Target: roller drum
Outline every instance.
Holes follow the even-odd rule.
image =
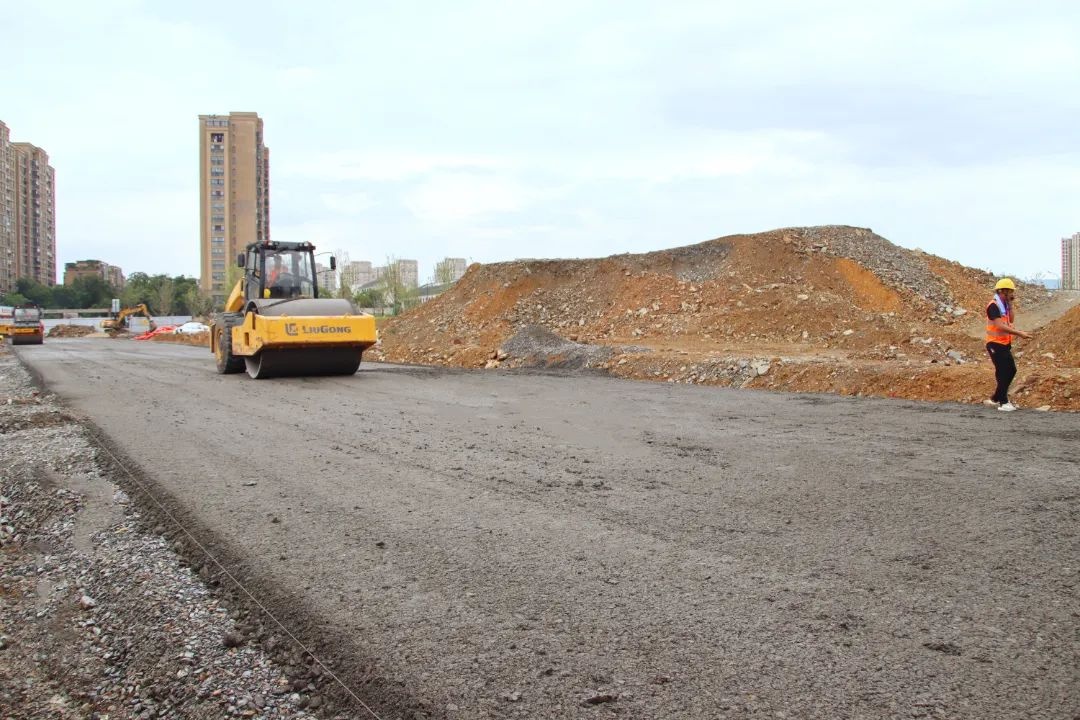
[[[257,379],[277,377],[349,375],[356,373],[361,362],[362,351],[354,348],[293,348],[263,350],[253,357],[245,358],[246,369],[250,377]]]

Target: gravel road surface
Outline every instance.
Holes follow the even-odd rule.
[[[94,424],[112,451],[135,472],[128,494],[141,503],[138,483],[147,483],[189,529],[382,718],[668,718],[821,717],[1075,718],[1080,712],[1080,470],[1080,415],[1025,411],[1009,414],[982,407],[743,391],[622,381],[588,375],[466,371],[366,364],[355,377],[255,380],[216,374],[206,349],[115,340],[51,340],[17,353],[67,405],[67,411]],[[326,696],[327,707],[352,717],[372,717],[344,692]],[[259,638],[264,642],[276,632],[267,620]]]

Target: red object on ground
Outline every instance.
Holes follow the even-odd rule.
[[[164,325],[166,326],[159,327],[153,330],[133,338],[135,340],[146,340],[158,334],[167,333],[173,333],[177,326],[175,325]]]

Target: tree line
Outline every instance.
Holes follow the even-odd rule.
[[[78,276],[71,285],[48,286],[29,278],[19,278],[14,291],[0,295],[0,305],[36,304],[46,309],[69,309],[110,308],[112,299],[118,298],[123,308],[146,304],[152,315],[206,317],[222,307],[215,307],[211,297],[199,289],[197,279],[184,276],[150,275],[136,271],[129,276],[123,289],[119,291],[98,275]],[[396,258],[388,257],[377,286],[355,291],[343,282],[334,294],[338,297],[350,299],[359,307],[371,309],[382,314],[398,314],[420,303],[419,290],[405,283],[400,263]],[[227,277],[227,286],[231,287],[243,276],[243,269],[230,267]],[[449,269],[445,269],[443,279],[438,268],[434,279],[449,284],[451,277]],[[342,263],[348,263],[348,252],[338,250]]]
[[[0,305],[36,304],[46,309],[69,309],[110,308],[112,299],[119,298],[122,307],[132,307],[141,303],[146,304],[152,314],[161,316],[180,315],[202,316],[213,310],[212,299],[200,291],[196,279],[183,276],[151,275],[137,272],[128,277],[124,288],[119,291],[99,276],[84,276],[76,278],[71,285],[48,286],[29,278],[19,278],[14,291],[0,295]]]

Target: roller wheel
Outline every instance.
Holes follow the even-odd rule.
[[[264,350],[252,357],[245,358],[246,369],[251,378],[262,379],[273,377],[298,376],[352,375],[358,370],[362,355],[361,351],[354,349],[297,348],[286,350]]]
[[[245,366],[244,359],[233,355],[231,329],[243,323],[243,316],[237,313],[225,313],[214,326],[215,340],[215,356],[217,372],[221,374],[231,374],[243,371]]]

